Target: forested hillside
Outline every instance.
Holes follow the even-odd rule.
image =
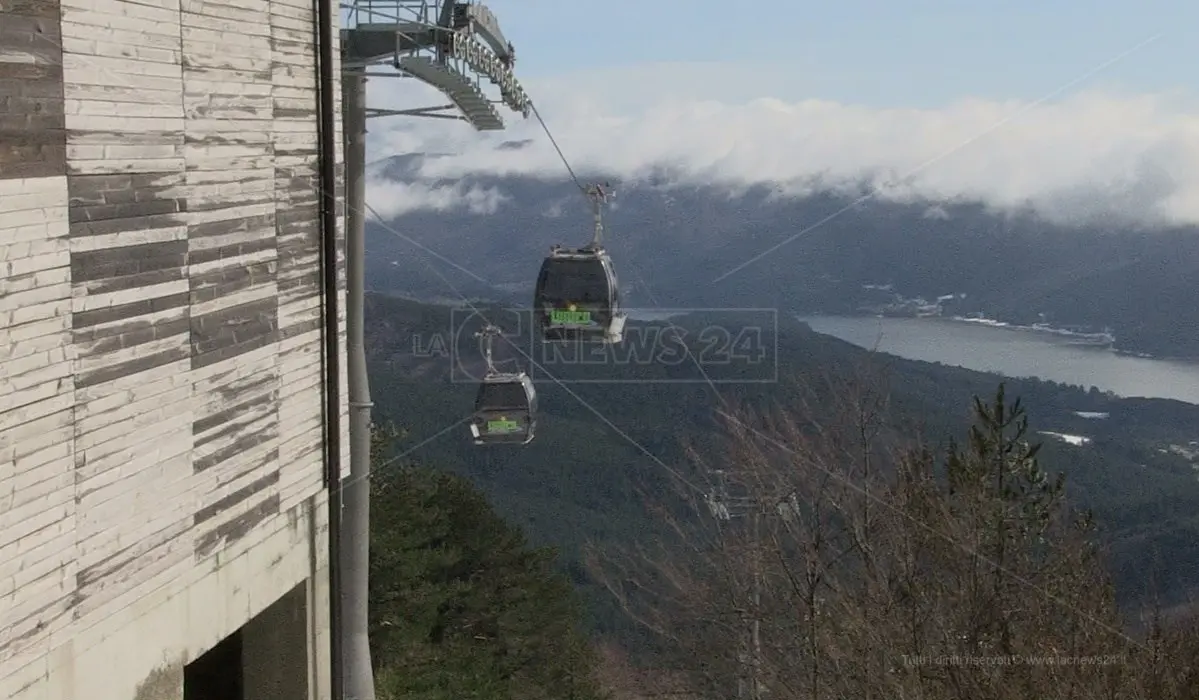
[[[475,387],[469,372],[479,373],[479,347],[468,330],[481,320],[472,312],[370,295],[367,315],[372,385],[377,418],[391,421],[408,431],[397,450],[466,476],[480,487],[501,514],[523,528],[533,543],[560,547],[562,567],[586,593],[597,630],[626,627],[581,565],[580,552],[586,541],[630,542],[655,529],[642,498],[673,489],[673,472],[691,474],[699,468],[690,452],[715,455],[723,441],[719,412],[784,410],[805,413],[815,422],[841,420],[857,401],[875,402],[886,416],[880,429],[893,444],[918,437],[940,447],[971,418],[971,396],[992,394],[999,378],[977,372],[871,354],[813,331],[801,323],[782,323],[777,338],[777,383],[722,383],[711,386],[687,364],[646,361],[553,365],[550,377],[533,369],[540,393],[541,417],[538,438],[526,448],[482,450],[469,443],[465,420],[472,410]],[[1068,475],[1070,502],[1094,510],[1123,602],[1146,601],[1151,583],[1166,601],[1180,600],[1199,579],[1199,564],[1189,545],[1199,533],[1199,487],[1192,458],[1172,448],[1199,438],[1199,407],[1163,400],[1129,400],[1048,382],[1010,379],[1007,393],[1023,400],[1049,469]],[[707,367],[709,377],[726,381],[764,376],[761,365]],[[1085,436],[1091,441],[1077,447],[1036,431]],[[517,352],[508,352],[505,367],[530,364]],[[506,312],[490,306],[482,313],[503,324]],[[1108,414],[1100,420],[1078,414]]]
[[[1197,635],[1184,612],[1199,571],[1191,545],[1199,530],[1199,484],[1190,452],[1199,408],[1171,401],[1129,400],[1046,382],[1009,381],[970,371],[873,355],[794,323],[782,323],[765,356],[777,359],[777,381],[761,382],[762,364],[712,366],[705,379],[668,351],[637,361],[611,352],[553,366],[517,332],[520,315],[496,306],[462,310],[370,295],[367,320],[376,419],[404,430],[375,456],[372,576],[372,642],[382,698],[611,697],[617,700],[726,697],[751,679],[745,663],[745,611],[757,609],[763,637],[757,680],[778,697],[808,697],[795,688],[856,697],[885,688],[930,698],[1090,697],[1102,685],[1116,698],[1193,698],[1198,677],[1190,668]],[[523,448],[482,450],[469,443],[466,426],[481,365],[473,330],[486,319],[506,325],[515,348],[499,357],[503,367],[536,366],[541,410],[537,440]],[[653,336],[669,350],[671,337],[700,341],[714,318],[675,318],[673,335]],[[928,661],[949,654],[1022,660],[981,668]],[[1028,666],[1045,655],[1072,660],[1062,668]],[[730,336],[745,335],[729,316],[720,317]],[[817,579],[798,578],[794,566],[806,567]],[[943,635],[971,628],[958,644]],[[1089,438],[1077,446],[1051,434]]]

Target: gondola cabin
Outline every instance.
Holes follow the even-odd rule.
[[[536,323],[544,340],[553,341],[582,339],[613,343],[621,343],[627,315],[622,311],[617,278],[609,254],[602,248],[590,247],[576,250],[555,248],[543,262],[537,281],[533,308]]]
[[[481,381],[476,398],[475,409],[470,428],[475,445],[510,444],[523,445],[533,441],[536,427],[537,397],[532,379],[525,372],[514,374],[490,374]]]

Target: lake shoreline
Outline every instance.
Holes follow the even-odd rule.
[[[879,317],[875,315],[803,314],[796,317],[818,333],[832,336],[861,347],[907,359],[944,364],[1010,377],[1032,377],[1086,388],[1091,386],[1124,397],[1163,398],[1199,405],[1199,363],[1192,359],[1148,358],[1110,348],[1064,342],[1060,335],[1027,331],[1009,326],[958,321],[947,317]]]
[[[889,316],[863,312],[837,312],[809,311],[796,315],[800,317],[828,317],[874,319],[904,319],[916,321],[936,321],[990,328],[1035,336],[1057,337],[1063,339],[1080,338],[1101,335],[1097,333],[1080,333],[1048,326],[1043,328],[1021,325],[996,319],[982,318],[978,319],[958,316]],[[1126,349],[1118,347],[1118,339],[1112,338],[1111,344],[1104,347],[1096,343],[1093,349],[1106,351],[1121,356],[1149,360],[1199,365],[1199,355],[1181,356],[1156,354]],[[1082,348],[1092,347],[1090,343],[1068,343],[1064,344]]]

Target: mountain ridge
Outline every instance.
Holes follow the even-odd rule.
[[[711,307],[773,307],[799,313],[861,313],[865,285],[888,285],[905,298],[965,294],[952,313],[974,313],[1019,324],[1042,322],[1115,332],[1118,349],[1152,356],[1199,357],[1199,306],[1189,302],[1199,285],[1199,227],[1134,224],[1117,221],[1063,225],[1039,217],[1033,210],[1001,212],[978,202],[899,202],[862,198],[859,192],[817,192],[804,197],[785,196],[763,184],[732,192],[717,186],[671,185],[666,173],[616,185],[618,196],[606,215],[607,245],[616,263],[630,306]],[[492,215],[459,210],[406,211],[385,224],[368,221],[368,285],[375,290],[415,297],[456,296],[441,277],[449,279],[461,295],[526,304],[540,260],[554,243],[581,244],[590,237],[590,214],[572,181],[521,176],[471,176],[458,180],[422,180],[419,169],[431,156],[397,156],[375,165],[373,177],[400,183],[495,190],[503,196]],[[387,230],[393,228],[483,279],[476,279],[416,248]]]

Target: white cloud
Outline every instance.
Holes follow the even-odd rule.
[[[461,184],[447,185],[431,185],[419,182],[403,183],[370,177],[367,182],[367,203],[383,218],[387,220],[419,210],[448,211],[454,209],[465,209],[474,214],[486,215],[494,214],[502,203],[509,199],[494,187],[465,186]]]
[[[865,179],[880,189],[879,197],[903,200],[975,200],[1005,210],[1031,206],[1049,217],[1069,220],[1122,214],[1136,219],[1199,223],[1199,105],[1185,95],[1132,95],[1098,92],[1070,95],[1046,104],[963,99],[937,109],[876,109],[816,99],[787,100],[751,96],[769,90],[769,80],[728,65],[685,67],[670,65],[611,71],[527,86],[551,128],[576,170],[604,173],[627,182],[664,169],[686,185],[701,182],[737,188],[755,184],[775,184],[781,194],[797,194],[817,187],[853,186]],[[373,153],[439,152],[453,155],[424,162],[421,175],[428,179],[453,178],[468,174],[519,174],[559,178],[566,170],[536,121],[506,115],[508,131],[478,134],[463,123],[398,120],[372,125]],[[372,89],[388,106],[413,106],[437,100],[437,92],[405,81],[401,91],[392,84]],[[433,208],[447,208],[452,190],[410,190],[404,196],[430,195]],[[520,150],[496,150],[499,142],[533,138],[533,144]],[[714,95],[710,85],[740,86],[733,98]]]
[[[550,203],[542,213],[542,217],[550,219],[557,219],[563,217],[565,213],[565,208],[566,200],[560,199]]]
[[[926,209],[923,215],[924,218],[941,220],[946,220],[951,217],[944,207],[938,205],[934,205]]]

